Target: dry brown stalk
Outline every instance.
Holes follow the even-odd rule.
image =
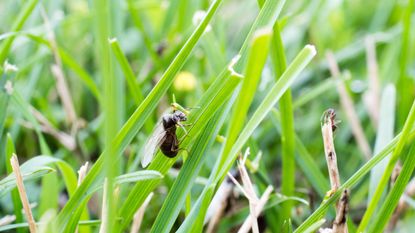
[[[337,129],[336,120],[336,114],[333,109],[329,109],[324,112],[322,119],[322,131],[324,147],[326,160],[327,162],[330,180],[331,185],[331,189],[328,194],[329,195],[337,191],[340,186],[340,178],[337,163],[337,157],[333,140],[333,132]],[[348,191],[344,190],[340,199],[336,205],[336,217],[332,229],[324,229],[320,232],[347,233],[348,233],[348,230],[346,222],[346,217],[348,209]]]
[[[348,202],[349,198],[348,189],[344,190],[340,199],[338,203],[335,220],[333,224],[333,233],[348,233],[347,222],[346,224],[348,208]]]
[[[17,156],[14,153],[10,160],[12,168],[16,178],[16,182],[20,197],[24,210],[29,226],[30,231],[31,233],[35,233],[37,232],[35,220],[34,220],[30,205],[27,197],[27,193],[26,193],[20,168]]]
[[[379,123],[380,91],[378,65],[376,55],[376,42],[372,36],[368,36],[365,40],[366,50],[366,54],[367,54],[366,58],[368,71],[368,90],[364,98],[364,102],[368,111],[370,117],[376,129]]]
[[[327,163],[329,175],[331,186],[331,192],[335,192],[340,186],[340,181],[338,168],[337,163],[337,156],[335,150],[333,139],[333,132],[336,128],[335,118],[336,114],[333,109],[327,109],[323,115],[322,124],[322,132],[324,147],[325,155]]]
[[[64,146],[69,150],[73,152],[76,148],[76,141],[74,137],[62,131],[58,131],[58,130],[54,128],[47,118],[35,108],[31,108],[32,112],[35,117],[39,122],[41,125],[41,130],[44,132],[49,134],[55,138]]]
[[[149,194],[146,199],[141,206],[136,212],[134,215],[134,217],[130,233],[138,233],[140,228],[145,211],[148,205],[154,194],[153,192]]]
[[[63,71],[61,58],[59,54],[58,48],[54,33],[49,21],[45,8],[41,7],[41,14],[43,18],[47,32],[47,36],[49,41],[54,58],[55,62],[51,67],[52,73],[56,80],[56,88],[59,96],[61,100],[66,113],[67,118],[67,122],[73,126],[73,133],[76,129],[76,124],[77,120],[76,113],[70,92],[68,86],[66,82],[65,76]]]
[[[355,110],[353,102],[346,89],[343,82],[340,79],[341,74],[336,60],[332,52],[328,52],[326,55],[329,67],[332,77],[338,80],[337,85],[337,89],[339,93],[341,105],[349,121],[351,126],[352,132],[355,138],[360,149],[367,160],[371,159],[370,158],[372,153],[368,142],[365,136],[357,114]]]

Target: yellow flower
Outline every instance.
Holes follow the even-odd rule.
[[[179,91],[191,91],[195,89],[196,83],[196,79],[194,75],[190,72],[186,71],[182,71],[177,75],[175,80],[174,83],[174,88]]]

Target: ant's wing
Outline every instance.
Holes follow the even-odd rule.
[[[149,163],[153,160],[154,155],[161,144],[165,138],[166,132],[161,122],[159,122],[154,130],[152,134],[148,139],[144,147],[143,157],[141,161],[142,166],[143,168],[147,167]]]

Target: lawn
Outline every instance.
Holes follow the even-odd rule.
[[[347,1],[223,0],[125,0],[121,1],[93,0],[1,0],[0,5],[0,176],[0,232],[109,232],[339,232],[410,232],[415,226],[415,181],[412,177],[415,166],[415,101],[415,28],[414,0],[390,1],[384,0],[374,1],[352,0]]]

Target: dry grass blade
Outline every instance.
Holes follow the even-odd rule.
[[[83,165],[82,165],[78,171],[78,179],[77,186],[81,186],[80,185],[84,179],[87,173],[88,167],[88,162],[87,162]]]
[[[368,111],[370,117],[376,129],[379,123],[380,91],[379,76],[378,65],[376,55],[376,42],[372,36],[368,36],[365,41],[367,58],[366,57],[368,72],[368,90],[364,97],[364,102]]]
[[[331,186],[331,193],[335,192],[340,186],[340,181],[338,168],[337,163],[337,156],[335,150],[333,139],[333,132],[336,128],[335,121],[335,117],[336,113],[333,109],[329,109],[324,112],[322,121],[322,131],[324,147],[325,155],[327,163],[329,174]]]
[[[76,141],[74,137],[62,131],[59,131],[55,129],[46,117],[42,115],[39,111],[34,108],[31,108],[32,112],[35,117],[39,122],[41,126],[41,130],[46,133],[51,135],[70,151],[74,151],[76,148]]]
[[[20,168],[17,156],[14,153],[10,160],[12,168],[16,178],[17,187],[19,192],[19,194],[25,213],[29,226],[30,232],[32,233],[36,233],[37,231],[35,221],[33,217],[30,205],[28,200],[23,181],[22,175],[20,171]]]
[[[255,210],[255,218],[257,218],[263,209],[271,194],[273,190],[273,188],[272,186],[268,186],[259,200]],[[242,225],[238,232],[248,232],[252,225],[252,223],[251,218],[247,218]]]
[[[137,211],[134,216],[134,217],[130,233],[138,233],[142,222],[145,211],[152,198],[154,194],[153,192],[151,193],[150,193],[142,205]]]
[[[78,174],[77,187],[79,187],[84,179],[87,173],[88,169],[88,162],[87,162],[83,165],[82,165],[78,171]],[[78,232],[78,225],[75,231],[76,232]]]
[[[268,200],[271,193],[273,189],[272,186],[268,186],[261,198],[259,200],[256,194],[252,183],[249,177],[248,173],[244,164],[249,153],[249,148],[245,154],[244,159],[240,158],[238,165],[239,172],[243,183],[243,188],[237,181],[229,172],[228,175],[238,188],[240,188],[242,192],[246,197],[249,201],[250,213],[241,227],[237,233],[247,233],[251,228],[254,233],[259,232],[257,218]]]
[[[108,207],[107,202],[108,188],[109,188],[108,183],[108,179],[106,178],[105,177],[103,191],[102,207],[101,220],[101,224],[99,232],[102,233],[106,233],[107,226],[108,224],[107,219],[108,221]]]
[[[346,89],[343,82],[340,81],[341,74],[337,62],[334,57],[333,53],[329,52],[326,55],[332,77],[338,80],[337,85],[337,89],[339,93],[341,105],[351,125],[351,129],[359,147],[366,159],[369,160],[372,153],[368,142],[365,136],[357,114],[355,110],[353,102]]]
[[[0,226],[2,226],[10,224],[16,220],[16,216],[14,215],[7,215],[3,217],[0,220]]]
[[[249,201],[250,214],[247,219],[249,219],[252,223],[252,232],[255,233],[259,233],[259,229],[257,220],[256,215],[256,207],[259,201],[258,197],[256,196],[254,188],[246,169],[244,165],[244,160],[240,159],[238,166],[241,177],[245,191],[249,196],[247,196]],[[242,233],[244,232],[241,229],[237,232]]]
[[[348,233],[347,222],[346,224],[349,201],[349,194],[348,189],[344,190],[338,204],[335,221],[334,220],[333,227],[333,233]]]
[[[44,7],[41,7],[41,14],[45,23],[45,26],[47,31],[47,35],[51,48],[54,57],[55,63],[51,67],[52,73],[56,80],[56,86],[58,94],[63,104],[66,114],[67,118],[67,122],[73,126],[73,131],[76,130],[76,125],[77,119],[75,110],[71,95],[67,84],[65,78],[62,66],[62,61],[58,51],[58,48],[54,33],[46,13]]]
[[[229,181],[227,181],[222,183],[219,188],[215,195],[210,204],[206,215],[206,219],[210,219],[206,232],[207,233],[211,233],[215,232],[215,228],[219,222],[224,213],[225,209],[227,205],[227,201],[231,194],[232,194],[233,186]]]

